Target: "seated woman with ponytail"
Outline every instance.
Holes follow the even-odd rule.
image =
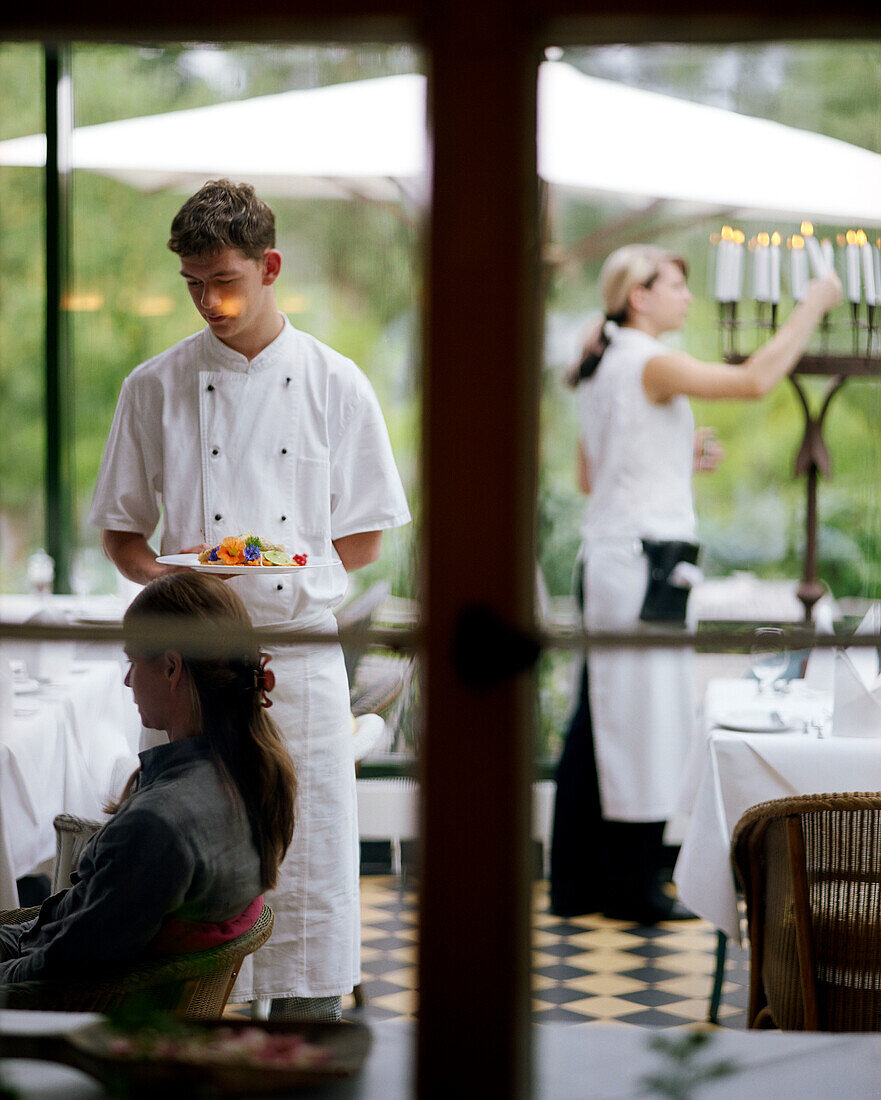
[[[183,953],[222,943],[246,931],[260,915],[263,891],[274,887],[278,866],[293,836],[296,783],[291,759],[267,710],[274,679],[257,647],[248,641],[252,623],[237,594],[219,578],[181,571],[148,583],[128,608],[123,621],[130,667],[126,676],[145,726],[166,730],[170,741],[140,753],[140,763],[108,822],[85,847],[71,887],[45,900],[36,919],[24,925],[0,927],[0,983],[14,983],[86,971],[92,967],[127,963],[151,954]],[[243,637],[242,651],[234,655],[194,655],[154,640],[176,622],[203,628],[209,638]]]

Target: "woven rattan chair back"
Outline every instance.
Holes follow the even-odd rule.
[[[223,1012],[244,958],[264,944],[271,934],[274,913],[265,904],[258,919],[247,932],[223,945],[191,954],[144,959],[127,967],[116,967],[63,981],[39,981],[5,986],[6,1008],[63,1011],[111,1012],[119,1009],[144,1007],[166,1011],[188,1020],[218,1018]],[[21,923],[36,917],[39,907],[0,912],[0,924]]]
[[[91,820],[68,814],[58,814],[53,821],[56,837],[56,855],[52,881],[52,894],[71,886],[70,875],[77,867],[83,850],[91,838],[102,828],[103,822]]]
[[[766,802],[749,809],[737,824],[732,841],[732,857],[745,894],[751,955],[749,1027],[776,1026],[784,1030],[881,1031],[881,793],[809,795]]]

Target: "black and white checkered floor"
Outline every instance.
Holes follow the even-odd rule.
[[[534,886],[532,993],[533,1021],[583,1023],[611,1021],[645,1027],[666,1028],[706,1021],[715,964],[716,932],[708,923],[698,920],[643,927],[594,915],[563,920],[548,912],[547,883],[539,882]],[[344,1016],[378,1020],[416,1016],[417,951],[418,929],[415,892],[401,890],[398,877],[369,875],[361,879],[363,989],[366,1005],[358,1010],[351,998],[344,998]],[[744,1028],[748,985],[748,956],[737,945],[729,943],[719,1022],[722,1027]],[[243,1013],[245,1008],[230,1006],[230,1013]]]

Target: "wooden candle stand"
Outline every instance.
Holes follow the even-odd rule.
[[[812,622],[813,607],[825,592],[817,574],[817,539],[818,535],[817,488],[819,474],[831,477],[831,461],[823,436],[823,423],[832,399],[850,377],[881,377],[881,359],[868,354],[848,356],[827,354],[804,355],[789,378],[799,397],[805,418],[804,436],[795,461],[794,475],[805,477],[807,496],[805,542],[802,577],[796,593],[803,606],[805,623]],[[811,411],[804,388],[800,383],[800,376],[826,377],[830,378],[817,413]],[[747,357],[732,350],[723,351],[724,361],[735,364],[744,362]],[[727,332],[732,340],[737,326],[736,319],[726,319],[723,323],[723,334]],[[869,351],[875,331],[873,326],[858,326],[867,330]]]

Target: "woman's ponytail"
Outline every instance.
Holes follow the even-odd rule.
[[[594,324],[588,332],[583,345],[581,358],[570,368],[565,377],[567,384],[573,388],[592,377],[611,342],[611,338],[620,320],[619,316],[611,317],[607,313]]]

